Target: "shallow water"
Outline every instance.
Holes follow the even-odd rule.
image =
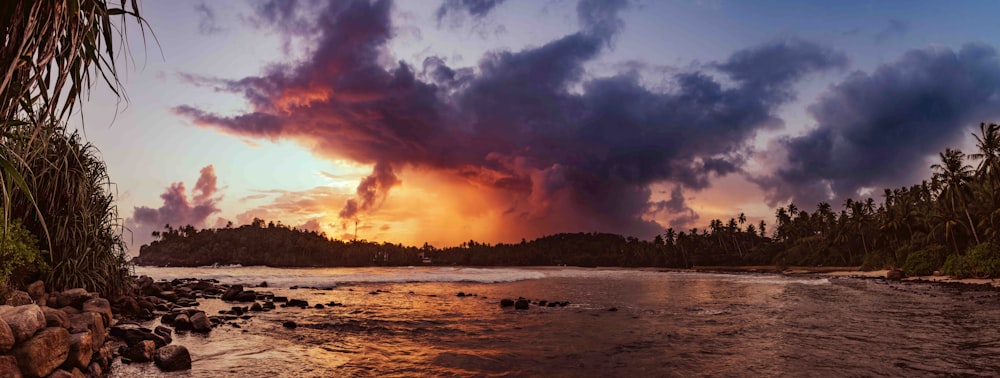
[[[926,284],[890,284],[877,280],[766,275],[728,275],[617,269],[552,268],[423,268],[291,269],[241,268],[140,268],[138,273],[166,279],[185,277],[215,278],[225,283],[258,283],[265,280],[274,287],[262,290],[315,303],[340,302],[346,306],[321,309],[279,308],[240,323],[241,328],[219,327],[208,336],[182,333],[174,336],[174,342],[188,347],[194,358],[193,370],[171,375],[205,377],[243,375],[256,376],[852,376],[994,375],[1000,372],[1000,302],[994,291],[957,290]],[[566,307],[533,307],[526,311],[499,308],[499,299],[520,297],[572,303]],[[117,365],[114,376],[148,376],[162,374],[149,364]],[[202,306],[210,315],[233,306],[218,300],[202,300]],[[293,331],[280,326],[287,319],[300,324]],[[293,284],[333,289],[289,289]],[[478,294],[474,297],[456,297],[459,291]]]

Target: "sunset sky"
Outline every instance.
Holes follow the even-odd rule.
[[[127,100],[118,101],[106,88],[95,88],[81,115],[72,120],[102,152],[117,190],[120,214],[132,231],[133,253],[165,224],[207,227],[247,224],[255,217],[324,232],[334,238],[352,238],[356,221],[359,239],[443,246],[469,241],[512,242],[558,232],[601,231],[649,238],[669,227],[685,230],[744,213],[753,221],[773,222],[773,208],[792,202],[811,211],[820,200],[839,208],[846,198],[879,197],[883,188],[908,185],[930,176],[928,167],[946,146],[971,149],[971,132],[983,121],[1000,121],[1000,2],[844,1],[520,1],[516,0],[374,1],[144,1],[141,8],[153,32],[143,36],[129,24],[130,57],[120,58]]]

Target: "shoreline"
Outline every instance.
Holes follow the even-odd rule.
[[[799,266],[782,268],[775,266],[695,266],[688,270],[695,272],[716,273],[756,273],[790,275],[805,275],[835,277],[842,277],[866,279],[885,279],[890,270],[886,269],[869,271],[863,271],[858,267],[807,267]],[[1000,289],[1000,280],[989,278],[968,278],[960,279],[944,275],[932,276],[907,276],[899,280],[894,281],[902,282],[948,284],[957,284],[987,286]]]

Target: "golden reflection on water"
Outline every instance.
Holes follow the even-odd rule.
[[[910,374],[914,365],[926,372],[989,372],[993,359],[962,360],[964,356],[940,352],[949,345],[933,339],[957,334],[970,341],[999,339],[998,331],[981,328],[999,317],[1000,311],[978,315],[954,315],[971,310],[955,299],[914,294],[904,296],[885,285],[848,280],[832,284],[825,279],[624,271],[582,271],[578,274],[506,283],[372,283],[341,285],[331,290],[270,288],[274,294],[308,301],[311,305],[337,302],[345,305],[320,309],[281,308],[237,322],[239,329],[227,324],[215,329],[208,338],[185,334],[175,335],[175,342],[187,346],[195,357],[193,376],[418,376],[741,376]],[[910,337],[913,328],[928,346],[915,352],[884,350],[869,357],[856,352],[882,346],[890,340]],[[571,302],[567,307],[531,307],[527,312],[498,307],[499,299],[521,297],[538,300]],[[217,300],[203,300],[201,308],[213,315],[234,305]],[[151,370],[136,363],[114,372],[118,376],[135,376]],[[1000,345],[979,347],[984,356],[1000,355]],[[928,308],[926,300],[941,308],[960,307],[952,312]],[[291,319],[299,327],[286,329],[281,324]],[[946,355],[939,361],[925,357]],[[983,367],[965,371],[967,365]],[[476,295],[457,297],[458,292]]]

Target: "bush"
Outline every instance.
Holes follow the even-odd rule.
[[[924,249],[917,251],[908,254],[902,268],[906,275],[911,276],[925,276],[932,275],[935,270],[942,265],[944,252],[943,246],[933,245]]]
[[[957,278],[981,278],[1000,277],[1000,249],[994,243],[986,242],[977,245],[969,249],[964,256],[955,255],[949,256],[944,265],[943,270],[945,274],[953,276]]]
[[[861,270],[864,271],[870,271],[890,268],[895,266],[894,259],[886,252],[882,250],[874,250],[865,255],[862,261]]]
[[[0,225],[0,264],[0,304],[4,304],[10,293],[15,282],[21,281],[24,275],[45,270],[46,265],[42,260],[37,246],[38,242],[35,236],[18,221],[13,219],[8,221],[6,231]]]
[[[12,219],[8,222],[6,230],[2,233],[2,242],[0,242],[0,279],[5,283],[12,278],[22,273],[26,269],[35,271],[46,266],[42,260],[37,246],[38,242],[35,236],[29,231],[17,220]]]

